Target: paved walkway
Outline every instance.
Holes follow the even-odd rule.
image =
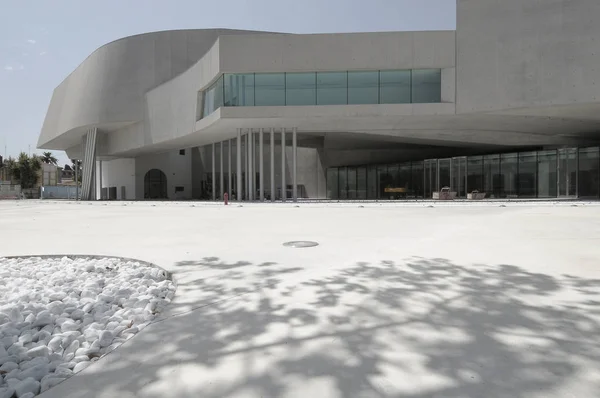
[[[0,203],[0,255],[47,254],[99,254],[132,257],[155,263],[173,272],[179,285],[174,303],[158,321],[112,353],[80,373],[40,396],[44,398],[213,397],[464,397],[600,397],[600,206],[593,204],[527,204],[448,206],[349,204],[211,206],[186,203],[153,204],[149,203],[72,203],[20,201]],[[281,244],[290,240],[315,240],[321,245],[310,249],[288,249]]]

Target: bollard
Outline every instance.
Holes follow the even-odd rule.
[[[228,193],[224,193],[224,205],[228,205]]]

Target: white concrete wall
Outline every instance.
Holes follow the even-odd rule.
[[[185,148],[185,155],[180,155],[179,150],[141,156],[135,158],[135,170],[136,199],[144,199],[144,178],[147,172],[152,169],[158,169],[165,173],[167,180],[167,191],[168,199],[179,200],[192,199],[192,148]],[[174,188],[178,186],[184,187],[184,191],[176,193]]]
[[[121,158],[123,159],[118,159],[102,162],[102,188],[113,187],[117,187],[117,200],[131,200],[136,199],[136,160],[132,158]],[[125,186],[125,197],[122,196],[122,187]]]

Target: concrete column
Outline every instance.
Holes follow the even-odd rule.
[[[227,189],[228,195],[231,201],[232,187],[232,146],[233,140],[231,139],[229,140],[228,141],[228,180]]]
[[[297,129],[298,128],[294,127],[292,133],[292,187],[293,201],[297,203]]]
[[[75,162],[75,173],[76,191],[76,201],[80,200],[79,199],[79,178],[78,174],[79,166],[79,160],[76,159]]]
[[[242,154],[241,150],[242,144],[241,133],[241,129],[238,128],[237,131],[236,157],[237,179],[236,177],[237,182],[236,195],[236,200],[242,202],[242,163],[241,154]]]
[[[282,128],[281,133],[281,163],[282,173],[281,177],[282,185],[282,201],[285,202],[287,198],[286,183],[286,161],[285,144],[286,146],[285,139],[285,128]]]
[[[250,142],[249,137],[250,139],[250,129],[246,135],[246,163],[245,161],[246,167],[246,198],[249,202],[250,200],[250,190],[249,186],[250,182]]]
[[[212,201],[216,200],[216,172],[215,145],[214,143],[211,144],[212,154],[211,158],[212,162],[212,191]]]
[[[220,187],[219,197],[223,198],[222,197],[221,195],[223,195],[225,191],[224,188],[224,171],[223,152],[224,154],[223,147],[223,141],[221,141],[220,144],[220,182],[219,189]]]
[[[255,135],[250,128],[249,135],[249,197],[252,202],[255,198],[255,158],[254,154],[255,150]]]
[[[99,166],[98,167],[99,188],[100,189],[99,196],[100,200],[102,200],[104,199],[102,195],[103,191],[102,189],[103,187],[102,168],[102,162],[100,159],[98,162]]]
[[[271,201],[275,201],[275,149],[274,151],[275,143],[275,135],[274,128],[271,128],[270,135],[270,181],[271,197]]]
[[[263,141],[264,137],[263,134],[263,130],[261,127],[259,134],[259,179],[260,201],[263,202],[264,200],[264,146]]]

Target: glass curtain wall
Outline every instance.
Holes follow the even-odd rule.
[[[377,166],[369,166],[367,173],[367,199],[378,199],[377,191],[378,193],[378,187]]]
[[[213,113],[217,109],[223,106],[223,85],[224,83],[222,75],[217,81],[206,90],[205,90],[203,98],[203,118]]]
[[[415,70],[334,71],[326,72],[299,72],[224,74],[212,85],[201,93],[204,100],[202,108],[202,117],[206,117],[221,106],[233,107],[242,106],[280,106],[374,104],[433,103],[441,103],[441,69],[421,69]]]
[[[542,198],[549,198],[557,196],[557,150],[549,150],[547,151],[542,151],[538,152],[537,161],[538,164],[537,169],[537,197]]]
[[[421,162],[412,162],[411,167],[411,178],[412,192],[415,198],[424,198],[424,162],[420,161]]]
[[[356,167],[356,198],[363,200],[367,199],[367,167]]]
[[[327,170],[327,191],[329,199],[366,199],[431,198],[433,193],[444,187],[451,187],[460,198],[475,190],[486,194],[486,198],[544,198],[563,197],[600,198],[600,147],[575,148],[465,157],[458,157],[450,159],[430,159],[418,162],[407,162],[399,164],[332,168]]]
[[[518,182],[518,154],[514,153],[510,154],[501,154],[501,197],[506,198],[518,198],[517,180]]]
[[[484,177],[484,186],[483,190],[488,198],[500,198],[502,194],[502,177],[500,167],[500,155],[488,155],[483,157],[483,161],[484,165],[483,169]]]
[[[518,158],[518,196],[525,198],[533,198],[537,197],[537,152],[528,152],[524,153],[519,153]]]
[[[475,191],[481,192],[485,192],[484,183],[484,165],[483,156],[474,156],[468,158],[467,163],[467,179],[466,188],[469,193]]]
[[[594,148],[583,148],[579,149],[579,170],[578,183],[579,191],[578,196],[582,198],[596,198],[600,197],[600,149],[596,147]]]

